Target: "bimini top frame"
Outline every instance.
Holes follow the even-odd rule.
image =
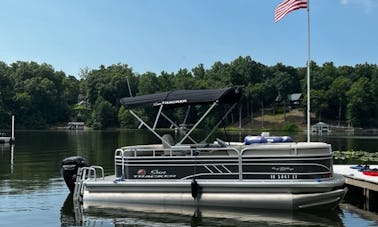
[[[232,88],[214,89],[186,90],[179,90],[133,97],[126,97],[121,99],[120,101],[140,123],[146,127],[160,139],[164,142],[168,142],[164,138],[159,135],[155,130],[159,117],[162,116],[166,119],[173,125],[178,128],[179,126],[172,121],[167,115],[163,113],[163,109],[169,109],[181,107],[189,107],[196,105],[210,105],[209,109],[204,114],[184,136],[176,145],[182,144],[186,139],[190,139],[193,143],[197,143],[190,135],[193,131],[211,111],[217,104],[230,104],[232,105],[219,122],[215,126],[209,135],[201,142],[205,142],[221,123],[231,112],[237,104],[241,96],[241,92],[239,88]],[[132,111],[134,108],[151,107],[159,108],[153,127],[151,127]],[[186,116],[184,121],[186,120],[187,116]]]

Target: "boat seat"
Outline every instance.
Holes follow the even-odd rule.
[[[170,147],[175,145],[175,143],[173,137],[169,134],[165,134],[161,137],[163,138],[162,142],[163,146],[164,149],[168,148],[172,148]]]
[[[168,149],[175,145],[175,143],[173,137],[169,134],[165,134],[161,137],[163,138],[162,143],[164,151],[163,154],[164,156],[168,156],[170,155],[170,151]]]
[[[216,138],[216,140],[219,145],[219,146],[223,147],[227,147],[227,146],[226,142],[218,138]]]
[[[190,153],[190,147],[184,146],[175,146],[175,143],[173,137],[169,134],[165,134],[161,137],[165,140],[162,141],[164,152],[163,156],[170,156],[172,152],[172,156],[184,156]]]

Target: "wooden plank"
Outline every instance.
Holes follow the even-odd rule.
[[[353,179],[348,177],[345,178],[345,183],[350,185],[366,189],[372,190],[378,192],[378,185],[376,183],[364,181],[362,180]]]

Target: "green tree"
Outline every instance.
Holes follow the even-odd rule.
[[[174,73],[168,73],[164,71],[157,77],[157,83],[159,86],[159,91],[170,91],[175,89],[175,85],[174,83],[175,77]]]
[[[370,106],[371,106],[371,115],[372,119],[371,123],[371,127],[378,127],[378,68],[376,67],[372,75],[371,82],[370,80],[371,94],[371,98],[372,98]]]
[[[230,68],[229,64],[224,64],[218,61],[213,64],[211,68],[207,72],[205,82],[210,86],[207,88],[218,88],[232,86],[231,79]]]
[[[101,129],[116,126],[118,122],[117,121],[117,112],[115,108],[111,104],[111,103],[101,97],[99,97],[95,104],[92,118],[93,120],[93,124],[92,124],[95,129]]]
[[[277,71],[274,74],[274,78],[270,79],[271,83],[269,84],[273,84],[279,96],[283,102],[284,106],[284,118],[286,121],[286,115],[288,98],[290,94],[297,93],[299,88],[299,81],[295,76],[288,74],[290,73]]]
[[[353,83],[350,89],[346,93],[348,101],[347,108],[347,118],[350,123],[354,126],[359,127],[365,127],[369,126],[368,124],[371,119],[371,106],[369,105],[371,97],[369,80],[365,77],[362,77]]]
[[[264,73],[266,66],[260,63],[258,63],[252,60],[251,57],[247,56],[248,57],[239,57],[230,63],[230,81],[232,85],[243,86],[247,85],[249,83],[255,84],[256,83],[263,82],[265,74]]]
[[[98,98],[102,97],[113,105],[119,108],[119,98],[124,97],[130,96],[128,86],[130,85],[132,91],[137,91],[137,86],[136,82],[133,78],[133,74],[131,69],[127,65],[117,64],[106,67],[102,65],[99,69],[90,71],[87,76],[85,85],[87,93],[87,98],[90,106],[93,106]],[[130,84],[128,84],[128,77],[129,79]]]
[[[77,104],[80,91],[79,82],[75,77],[71,76],[68,76],[70,77],[64,79],[62,83],[63,89],[63,98],[66,102],[67,104],[71,106],[75,104]]]
[[[347,78],[340,76],[335,79],[332,83],[330,87],[329,94],[331,98],[330,101],[335,100],[337,103],[337,108],[338,112],[337,113],[338,125],[340,125],[340,121],[342,118],[343,108],[347,107],[346,106],[346,91],[350,89],[351,84],[351,80]]]
[[[137,128],[140,124],[140,122],[136,120],[134,116],[131,114],[129,110],[128,110],[123,106],[121,106],[118,112],[118,116],[120,127],[125,128]],[[146,122],[148,122],[148,118],[146,116],[144,111],[140,109],[134,109],[133,111]]]
[[[138,95],[152,94],[157,92],[161,90],[160,89],[159,81],[155,73],[148,72],[140,75],[139,74]]]
[[[64,96],[65,90],[64,81],[66,78],[64,72],[56,72],[51,65],[44,63],[40,65],[34,62],[18,62],[11,64],[8,72],[14,83],[13,91],[16,93],[12,96],[13,102],[12,108],[17,116],[18,124],[22,127],[26,127],[41,128],[46,127],[51,124],[55,124],[67,121],[69,116],[69,106],[67,102],[68,95]]]
[[[191,72],[186,69],[180,69],[175,76],[174,80],[174,84],[176,89],[195,89],[195,80]]]
[[[248,92],[250,99],[251,97],[252,102],[258,104],[261,111],[261,116],[263,117],[265,113],[264,114],[264,109],[267,104],[267,103],[271,103],[271,99],[272,100],[274,95],[272,95],[274,87],[271,84],[267,83],[256,83],[248,88]],[[264,119],[262,119],[261,126],[263,129],[264,125]]]
[[[4,119],[0,121],[0,128],[9,128],[10,124],[10,120],[5,120],[10,118],[12,114],[12,107],[14,107],[14,103],[12,102],[12,98],[15,95],[13,87],[14,87],[14,83],[8,75],[9,68],[4,62],[0,62],[0,115],[0,119]]]
[[[310,99],[311,105],[310,110],[315,113],[319,121],[322,121],[322,113],[327,110],[328,105],[327,104],[327,96],[325,92],[321,90],[319,90],[311,89],[311,95]]]

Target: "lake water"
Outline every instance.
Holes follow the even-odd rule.
[[[91,164],[104,166],[105,173],[113,173],[113,157],[115,149],[123,145],[128,145],[153,142],[158,142],[153,135],[142,130],[118,131],[78,131],[52,130],[50,131],[16,131],[16,146],[0,144],[0,226],[253,226],[348,226],[378,226],[378,211],[367,211],[363,209],[364,205],[363,201],[353,198],[343,201],[338,210],[330,211],[325,213],[287,212],[232,210],[219,210],[212,208],[197,210],[183,208],[155,207],[143,207],[107,210],[93,210],[83,213],[78,210],[74,210],[71,197],[60,175],[60,163],[65,157],[79,155],[88,159]],[[373,135],[357,137],[343,136],[313,137],[313,141],[324,141],[332,144],[335,150],[363,150],[371,152],[378,152],[378,137]],[[228,134],[234,140],[241,140],[248,132]],[[292,135],[297,140],[305,140],[305,135]]]

